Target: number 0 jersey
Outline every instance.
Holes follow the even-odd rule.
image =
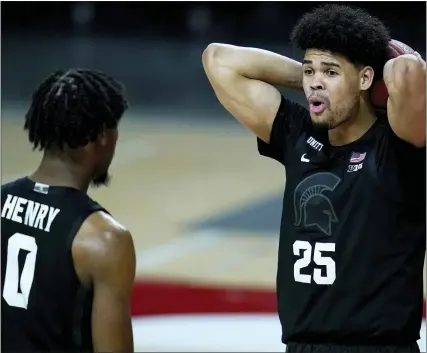
[[[2,186],[1,234],[2,290],[2,338],[1,343],[2,351],[66,351],[75,350],[81,352],[92,350],[91,329],[90,322],[92,299],[92,291],[81,286],[75,272],[71,251],[72,242],[82,223],[92,213],[103,209],[85,194],[75,189],[64,187],[56,187],[35,183],[26,177]]]
[[[419,336],[422,319],[423,295],[423,267],[426,245],[426,159],[425,148],[417,149],[397,137],[387,122],[380,119],[357,141],[342,147],[331,147],[327,132],[317,131],[312,125],[308,110],[282,97],[282,101],[274,122],[269,144],[257,139],[260,154],[274,159],[284,165],[286,170],[286,186],[284,195],[278,259],[277,284],[278,311],[282,327],[282,342],[357,344],[406,344],[416,342]]]

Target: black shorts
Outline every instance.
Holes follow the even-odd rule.
[[[369,346],[347,345],[319,344],[309,344],[289,342],[287,345],[285,353],[416,353],[420,352],[419,345],[415,343],[405,346]]]

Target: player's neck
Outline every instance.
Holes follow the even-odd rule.
[[[352,143],[362,137],[370,128],[375,122],[377,118],[374,112],[371,107],[365,104],[361,104],[357,112],[349,119],[334,129],[330,130],[328,132],[331,145],[336,146],[341,146]]]
[[[71,187],[81,191],[86,192],[89,186],[91,179],[90,175],[83,166],[73,162],[64,158],[48,156],[44,155],[42,161],[37,169],[30,177],[31,180],[53,186]]]

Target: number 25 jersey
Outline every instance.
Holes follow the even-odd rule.
[[[282,323],[282,342],[362,344],[412,344],[418,339],[422,320],[423,292],[423,266],[426,244],[426,218],[425,213],[426,183],[426,161],[425,148],[415,148],[397,137],[386,121],[378,119],[364,135],[356,141],[345,146],[335,147],[330,145],[327,131],[317,131],[313,126],[307,109],[282,97],[282,101],[273,125],[269,144],[258,139],[259,154],[275,159],[286,167],[286,186],[284,194],[278,258],[277,285],[278,312]]]

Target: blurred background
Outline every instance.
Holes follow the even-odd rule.
[[[94,190],[90,193],[132,231],[137,252],[137,279],[132,302],[136,351],[283,351],[274,295],[281,202],[285,181],[284,171],[279,165],[258,155],[255,138],[236,122],[218,103],[203,72],[200,55],[211,41],[265,48],[298,59],[303,55],[288,44],[289,33],[300,16],[319,2],[1,2],[1,35],[2,183],[33,171],[40,159],[40,154],[32,151],[22,130],[23,120],[32,92],[42,79],[58,68],[71,67],[96,68],[114,76],[125,84],[131,106],[122,123],[117,154],[112,166],[113,184],[108,188]],[[426,2],[352,2],[382,19],[391,31],[392,37],[404,42],[425,56],[426,38]],[[291,99],[304,103],[302,94],[283,90]]]

